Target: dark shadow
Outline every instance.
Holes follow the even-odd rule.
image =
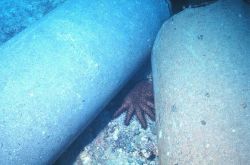
[[[181,11],[187,6],[188,6],[188,0],[170,0],[172,6],[173,14],[179,13]]]
[[[190,7],[193,8],[206,6],[215,2],[219,0],[170,0],[172,6],[173,14],[179,13],[180,12],[186,8]],[[244,0],[246,1],[250,1],[250,0]]]

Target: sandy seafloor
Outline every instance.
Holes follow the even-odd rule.
[[[112,120],[112,113],[118,108],[121,103],[121,101],[124,96],[138,79],[138,78],[131,81],[109,104],[102,112],[80,136],[59,159],[55,164],[63,164],[68,165],[72,164],[95,165],[157,165],[158,163],[157,159],[158,155],[156,144],[156,130],[155,123],[148,120],[149,125],[147,130],[143,130],[134,116],[129,126],[125,126],[123,122],[125,114],[121,115],[119,118]],[[66,0],[0,0],[0,45],[34,23]],[[147,74],[144,74],[145,67],[138,73],[140,78],[145,78]]]

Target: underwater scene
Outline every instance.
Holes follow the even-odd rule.
[[[0,165],[133,165],[246,165],[250,163],[250,0],[244,0],[95,0],[0,0],[0,150]]]

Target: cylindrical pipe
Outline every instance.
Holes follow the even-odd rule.
[[[162,0],[108,0],[104,1],[98,0],[70,0],[50,13],[43,19],[5,43],[0,48],[0,149],[0,164],[47,164],[53,162],[58,156],[87,125],[98,113],[102,108],[116,93],[150,52],[155,36],[163,21],[170,15],[167,3]]]
[[[179,14],[174,16],[173,20],[165,22],[157,37],[153,50],[152,63],[156,109],[156,118],[158,130],[158,137],[160,161],[161,165],[172,165],[176,164],[185,165],[190,164],[194,165],[221,164],[231,165],[246,164],[250,164],[250,160],[249,156],[250,150],[250,61],[250,13],[249,6],[243,1],[220,0],[217,2],[205,7],[192,9],[188,9]]]

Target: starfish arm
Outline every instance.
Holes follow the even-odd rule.
[[[139,121],[142,126],[143,129],[146,129],[147,128],[147,124],[144,114],[139,108],[140,107],[136,108],[135,112],[136,110],[136,115]]]
[[[123,103],[121,107],[114,113],[113,118],[117,117],[126,111],[126,114],[124,122],[125,125],[129,125],[130,121],[133,117],[134,113],[136,114],[137,118],[143,129],[147,129],[147,123],[146,116],[144,115],[148,115],[154,122],[155,118],[154,99],[153,90],[153,86],[151,82],[146,81],[142,81],[136,85],[132,89],[127,95],[123,101]]]
[[[113,114],[113,118],[115,118],[119,116],[125,111],[127,110],[125,109],[127,109],[129,105],[125,103],[126,104],[124,104]]]
[[[134,113],[134,108],[132,105],[127,111],[125,119],[125,123],[124,121],[125,125],[129,125],[130,121],[131,120]]]
[[[147,106],[148,106],[153,109],[154,109],[154,103],[150,101],[146,101]]]
[[[155,114],[153,110],[151,110],[153,109],[148,106],[144,105],[140,105],[140,107],[151,119],[151,120],[155,121]]]

